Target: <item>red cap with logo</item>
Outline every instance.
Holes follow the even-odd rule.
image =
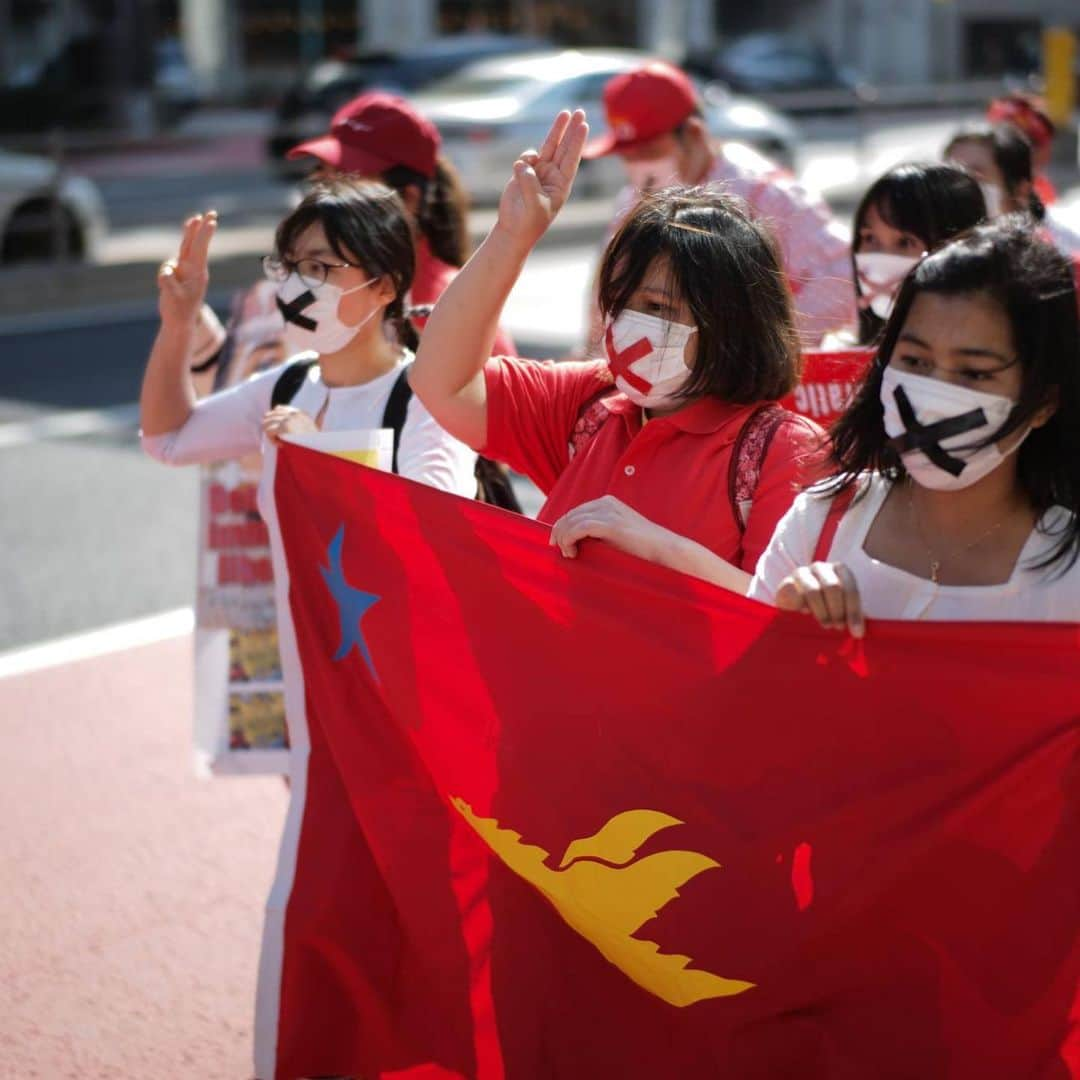
[[[586,145],[583,157],[590,159],[624,151],[674,130],[700,106],[693,84],[683,71],[666,62],[654,61],[640,68],[619,74],[606,83],[603,96],[609,131]]]
[[[369,177],[381,175],[394,166],[405,166],[429,178],[433,177],[441,142],[437,127],[401,98],[380,91],[359,96],[345,105],[334,115],[329,134],[302,143],[289,150],[286,156],[291,159],[309,155],[342,172],[355,172]]]

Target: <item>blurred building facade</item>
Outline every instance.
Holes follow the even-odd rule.
[[[836,63],[854,71],[863,82],[913,84],[1030,73],[1038,69],[1041,32],[1051,25],[1080,30],[1080,0],[754,0],[536,0],[0,0],[0,84],[7,87],[38,80],[74,40],[95,42],[104,56],[96,88],[150,94],[163,79],[182,84],[184,64],[202,92],[214,99],[258,98],[285,77],[323,57],[343,55],[358,49],[397,49],[444,34],[480,29],[526,33],[566,44],[636,46],[678,60],[689,50],[706,51],[739,36],[766,31],[822,44]]]

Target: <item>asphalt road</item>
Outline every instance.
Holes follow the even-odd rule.
[[[38,333],[0,334],[0,424],[57,409],[77,409],[98,408],[132,402],[137,399],[143,366],[157,326],[150,303],[142,314],[130,319],[86,325],[85,320],[74,326],[63,326],[63,316],[58,317],[59,328],[42,328]]]

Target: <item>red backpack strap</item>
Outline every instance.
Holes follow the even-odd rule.
[[[856,491],[855,483],[837,494],[833,498],[817,541],[813,556],[812,562],[821,562],[826,561],[841,520],[853,501]]]
[[[741,535],[745,532],[747,522],[743,517],[742,504],[752,500],[761,475],[763,463],[775,434],[788,415],[787,410],[773,401],[761,406],[751,414],[742,426],[736,439],[729,464],[728,487],[732,514]]]
[[[584,401],[579,410],[577,418],[568,440],[569,457],[573,459],[581,449],[589,443],[606,421],[610,414],[605,404],[606,399],[619,391],[613,384],[606,384]]]

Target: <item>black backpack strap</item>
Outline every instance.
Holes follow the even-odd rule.
[[[523,510],[513,488],[509,473],[506,467],[488,458],[478,455],[474,472],[477,482],[477,501],[521,514]]]
[[[300,390],[311,368],[317,361],[311,359],[293,361],[286,366],[276,380],[271,393],[270,408],[289,404]]]
[[[413,393],[407,377],[411,362],[402,367],[392,388],[383,414],[381,426],[393,430],[393,440],[392,472],[398,473],[398,461],[400,444],[409,402]]]

